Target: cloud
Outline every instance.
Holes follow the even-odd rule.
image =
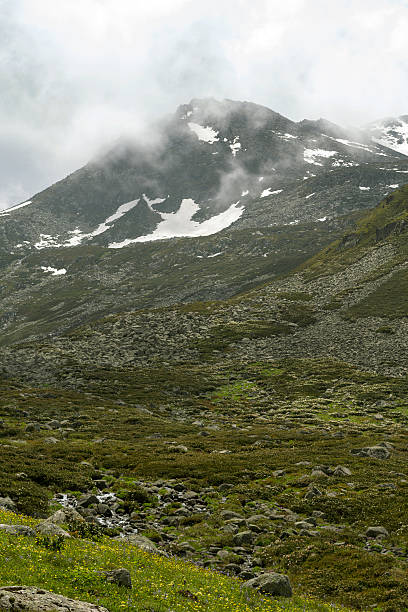
[[[340,123],[361,124],[386,115],[407,113],[408,83],[408,10],[406,2],[383,0],[340,0],[332,4],[321,0],[209,0],[205,3],[189,0],[151,0],[145,3],[128,0],[58,0],[0,0],[0,76],[2,87],[0,102],[0,156],[0,205],[13,203],[45,187],[83,164],[103,147],[123,134],[136,136],[154,119],[194,97],[207,97],[243,99],[260,103],[296,120],[323,116]]]

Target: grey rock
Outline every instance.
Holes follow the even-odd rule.
[[[244,531],[236,534],[233,538],[233,542],[235,546],[244,546],[252,543],[253,539],[253,533],[250,531]]]
[[[57,429],[61,427],[61,425],[60,421],[56,420],[50,420],[52,421],[48,421],[47,424],[51,429]]]
[[[124,537],[119,539],[124,540],[140,549],[151,553],[160,554],[160,551],[152,541],[146,537],[142,536],[138,534],[129,534]]]
[[[388,459],[390,456],[390,451],[386,448],[383,446],[379,445],[377,446],[371,447],[367,449],[367,455],[370,457],[378,459]]]
[[[124,568],[112,570],[111,571],[105,572],[105,574],[107,581],[118,585],[119,586],[124,586],[128,588],[132,588],[131,578],[130,574],[128,570]]]
[[[73,508],[61,508],[52,515],[43,521],[43,523],[47,522],[48,523],[52,523],[58,525],[67,524],[73,522],[84,522],[84,518]]]
[[[60,536],[66,539],[71,537],[70,534],[59,526],[51,522],[47,521],[43,521],[36,526],[35,530],[37,534],[48,536]]]
[[[109,517],[108,518],[113,516],[113,514],[111,510],[107,504],[99,503],[97,506],[97,510],[99,514],[105,517]]]
[[[14,501],[8,496],[5,497],[0,497],[0,508],[8,510],[14,512],[18,509]]]
[[[270,573],[265,573],[245,582],[243,587],[254,588],[263,593],[277,596],[288,597],[292,597],[292,588],[288,576],[272,572]]]
[[[342,466],[339,465],[338,467],[337,465],[333,472],[333,476],[341,477],[342,476],[350,476],[352,473],[350,469],[346,467]]]
[[[99,480],[95,480],[94,483],[96,487],[100,490],[103,490],[108,488],[108,484],[105,480],[101,479]]]
[[[80,498],[78,502],[78,506],[80,507],[87,508],[92,505],[97,503],[98,505],[99,501],[96,495],[92,494],[88,495],[85,495]]]
[[[323,471],[319,469],[314,469],[311,474],[312,477],[315,478],[328,478],[328,474]]]
[[[268,517],[265,515],[260,514],[258,515],[253,515],[251,516],[247,519],[248,523],[255,524],[259,522],[266,521],[268,520]]]
[[[71,599],[39,588],[28,586],[6,586],[0,588],[0,610],[28,610],[31,612],[55,612],[55,610],[63,610],[67,612],[109,612],[106,608],[82,601]]]
[[[388,537],[389,534],[387,530],[382,526],[371,526],[366,530],[365,535],[370,538],[375,538],[379,536],[384,537]]]
[[[379,459],[388,459],[390,456],[390,451],[383,446],[377,445],[376,446],[357,449],[352,449],[350,452],[354,455],[362,457],[369,457]]]
[[[223,568],[227,573],[236,575],[240,573],[242,568],[241,567],[241,566],[235,563],[232,563],[228,564]]]
[[[221,511],[220,515],[225,521],[233,519],[240,519],[244,518],[239,514],[230,510],[224,510],[222,511]]]
[[[217,557],[218,557],[223,560],[224,559],[228,558],[230,556],[230,552],[228,550],[222,549],[217,552]]]
[[[318,488],[313,486],[313,487],[310,488],[305,495],[305,499],[310,500],[308,499],[313,499],[313,498],[322,496],[323,494]]]
[[[16,525],[0,524],[0,530],[7,533],[11,535],[21,535],[33,537],[35,536],[35,533],[33,529],[29,527],[21,525]]]
[[[28,423],[25,428],[25,432],[30,433],[28,432],[40,431],[41,427],[39,423],[33,422],[32,423]]]
[[[255,574],[252,572],[248,570],[244,570],[237,576],[241,579],[247,581],[252,579],[255,578]]]
[[[298,529],[304,530],[308,530],[314,526],[316,526],[315,525],[306,521],[298,521],[295,523],[295,527]]]

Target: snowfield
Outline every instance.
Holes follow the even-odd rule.
[[[191,131],[195,133],[199,140],[206,142],[209,144],[213,144],[215,142],[219,141],[218,134],[219,133],[209,126],[205,126],[205,127],[193,122],[189,122],[188,125]]]
[[[185,237],[208,236],[219,232],[229,226],[240,218],[244,210],[244,206],[239,206],[239,201],[232,205],[226,210],[201,223],[193,220],[192,218],[199,210],[199,206],[192,198],[183,199],[178,210],[174,213],[159,213],[163,219],[157,226],[155,230],[150,234],[132,239],[127,239],[123,241],[109,244],[109,248],[122,248],[130,244],[144,242],[166,239],[177,237]]]
[[[322,166],[323,164],[317,161],[316,162],[316,158],[329,158],[339,154],[335,151],[322,149],[304,149],[304,161],[307,163]]]

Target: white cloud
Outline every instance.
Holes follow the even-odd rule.
[[[321,0],[208,0],[205,4],[191,0],[151,0],[145,3],[128,0],[57,0],[0,0],[0,76],[2,87],[0,102],[0,153],[3,163],[0,169],[1,199],[10,203],[28,196],[81,165],[103,145],[116,139],[121,133],[136,134],[152,119],[195,97],[209,96],[251,100],[265,105],[296,120],[323,116],[341,123],[362,123],[387,115],[407,113],[408,85],[408,10],[406,2],[383,0],[340,0],[332,4]]]

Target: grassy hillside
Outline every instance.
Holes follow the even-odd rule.
[[[55,493],[66,493],[78,499],[85,491],[97,492],[96,479],[105,478],[109,490],[118,498],[123,517],[132,513],[134,526],[164,551],[229,575],[248,563],[258,572],[271,570],[289,574],[296,598],[291,602],[279,603],[277,609],[325,609],[301,598],[306,593],[321,602],[331,602],[358,610],[375,609],[391,612],[407,609],[407,529],[406,426],[408,422],[407,380],[364,373],[343,363],[304,360],[298,361],[210,364],[196,368],[184,366],[105,372],[90,371],[81,393],[53,388],[34,388],[4,380],[1,392],[1,495],[9,495],[21,510],[41,517],[56,511],[58,499],[50,500]],[[226,594],[233,610],[274,609],[274,604],[255,598],[251,609],[236,580],[223,578],[179,561],[149,558],[111,539],[119,532],[113,528],[98,545],[72,541],[57,555],[37,548],[32,542],[19,540],[18,548],[10,537],[2,536],[2,554],[13,561],[0,569],[3,583],[28,583],[99,602],[114,610],[127,599],[120,590],[112,596],[94,570],[122,566],[132,569],[136,586],[143,581],[144,589],[135,588],[130,609],[140,610],[141,600],[148,610],[167,610],[167,596],[177,609],[191,609],[191,601],[177,595],[180,585],[204,602],[211,592]],[[191,509],[179,516],[180,502],[165,502],[160,496],[176,484],[184,486],[205,510]],[[235,530],[222,516],[225,511],[237,513],[248,526],[257,521],[252,542],[236,549]],[[386,441],[391,451],[387,461],[352,454],[352,450],[375,446]],[[377,541],[364,536],[370,525],[383,525],[390,535]],[[338,464],[350,470],[350,475],[326,476],[318,466],[329,466],[332,471]],[[0,522],[31,521],[10,515],[0,515]],[[46,425],[53,420],[66,422],[51,432]],[[305,495],[316,487],[322,494],[309,500]],[[196,609],[218,610],[212,601]],[[151,494],[135,498],[140,486]],[[34,422],[41,426],[36,432],[28,425]],[[229,609],[221,598],[219,610]],[[163,585],[157,592],[156,581]]]
[[[370,249],[374,248],[383,241],[390,239],[395,249],[395,258],[393,262],[405,261],[408,253],[408,184],[388,195],[373,209],[356,222],[355,228],[320,252],[309,261],[302,264],[300,269],[305,272],[306,278],[315,278],[316,276],[333,274],[357,261]]]
[[[0,497],[9,496],[17,514],[0,516],[0,521],[35,521],[53,513],[65,499],[91,523],[103,524],[96,543],[73,538],[62,551],[51,552],[28,539],[18,542],[0,532],[1,550],[12,563],[0,564],[2,582],[27,582],[106,604],[110,609],[183,610],[318,610],[330,605],[385,612],[408,611],[408,524],[407,486],[408,362],[405,287],[406,282],[408,189],[403,187],[358,222],[354,230],[318,254],[307,266],[292,274],[222,301],[202,301],[150,310],[118,312],[77,327],[64,335],[2,348],[2,376],[0,380]],[[242,590],[243,579],[269,571],[288,574],[296,597],[290,601],[272,601]],[[106,586],[97,572],[116,565],[130,568],[136,586],[130,595]],[[130,530],[148,538],[171,559],[146,555],[114,539]],[[243,262],[230,260],[237,271]]]
[[[296,597],[292,600],[263,596],[250,589],[244,589],[239,581],[193,565],[175,558],[171,559],[149,553],[123,542],[101,538],[97,541],[73,538],[64,542],[60,551],[47,548],[47,542],[24,536],[6,536],[0,532],[0,584],[20,584],[37,586],[76,599],[84,600],[107,607],[111,612],[123,610],[166,612],[171,609],[175,611],[254,612],[294,612],[306,610],[317,612],[346,609],[322,604],[308,597]],[[109,584],[102,572],[121,567],[127,568],[131,572],[132,589]],[[33,527],[39,522],[27,517],[0,510],[0,523],[25,525]]]

